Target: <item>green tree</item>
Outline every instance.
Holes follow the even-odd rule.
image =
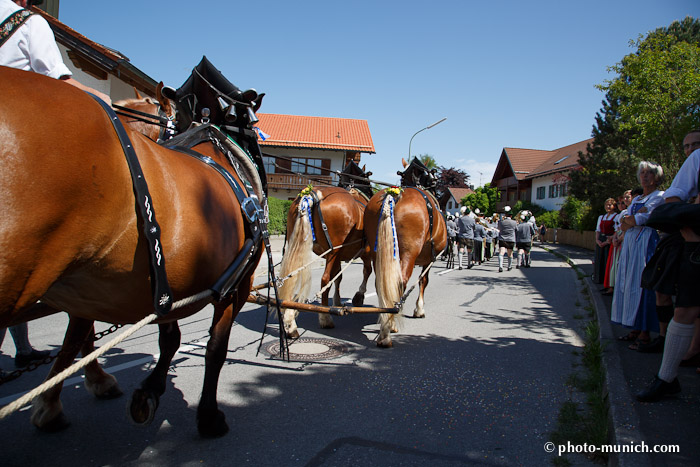
[[[684,159],[681,146],[682,138],[689,129],[700,127],[700,20],[688,17],[681,21],[676,21],[666,28],[660,28],[631,43],[637,49],[609,69],[618,76],[597,87],[606,92],[602,108],[596,115],[592,133],[593,139],[586,154],[579,153],[580,169],[571,173],[570,196],[587,201],[592,209],[586,218],[594,218],[603,213],[603,203],[606,198],[619,196],[622,192],[637,186],[636,169],[638,162],[646,159],[662,164],[668,180],[672,179]]]
[[[435,160],[431,155],[427,154],[423,154],[418,156],[418,159],[430,170],[438,168],[437,164]]]
[[[631,130],[630,144],[640,158],[659,162],[670,175],[675,174],[684,160],[682,140],[686,133],[700,124],[700,44],[681,41],[670,35],[655,31],[645,39],[638,39],[635,44],[638,49],[637,53],[629,55],[610,69],[618,74],[617,78],[598,87],[619,97],[620,130]]]
[[[492,215],[496,210],[497,203],[500,201],[500,191],[495,187],[491,187],[490,184],[486,184],[482,187],[478,187],[475,192],[467,195],[459,202],[463,205],[471,207],[471,209],[478,209],[486,215]]]

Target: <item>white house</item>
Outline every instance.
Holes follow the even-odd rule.
[[[498,210],[507,205],[514,205],[518,200],[527,201],[539,205],[548,210],[559,210],[565,201],[568,191],[569,173],[579,167],[579,152],[585,153],[592,138],[554,150],[543,150],[504,147],[490,186],[498,187],[501,194],[501,200],[498,204]]]
[[[365,120],[258,113],[259,142],[263,155],[268,183],[269,195],[281,199],[294,199],[300,191],[309,184],[337,184],[338,180],[336,173],[342,171],[351,160],[362,167],[361,158],[362,153],[373,154],[375,150],[368,124]],[[266,135],[264,141],[262,135]]]
[[[592,142],[592,138],[552,151],[549,151],[553,154],[524,178],[532,181],[531,192],[531,202],[549,210],[559,210],[564,203],[568,193],[569,173],[580,166],[579,161],[579,152],[586,153],[587,145]]]

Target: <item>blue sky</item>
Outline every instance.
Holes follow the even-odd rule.
[[[431,154],[439,165],[466,170],[475,185],[489,182],[504,146],[550,150],[588,139],[604,94],[594,86],[614,77],[606,69],[632,51],[629,42],[649,31],[688,16],[700,17],[700,0],[487,1],[310,1],[200,2],[191,0],[106,2],[90,0],[62,1],[58,18],[91,39],[124,53],[139,69],[175,88],[181,85],[204,54],[233,84],[267,93],[260,112],[368,120],[377,153],[362,156],[374,178],[394,183],[413,133],[446,116],[448,120],[414,137],[411,147],[412,155]]]

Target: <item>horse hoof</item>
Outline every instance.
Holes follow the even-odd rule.
[[[203,412],[198,413],[197,421],[199,434],[205,438],[217,438],[223,436],[230,430],[225,420],[225,415],[219,410],[217,408],[213,414],[207,414]]]
[[[286,332],[287,337],[290,338],[295,339],[299,337],[300,335],[297,329],[293,330],[295,331],[290,332]]]
[[[109,400],[121,397],[124,394],[118,385],[116,386],[111,386],[108,390],[101,393],[95,395],[96,398],[102,400]]]
[[[425,318],[425,314],[424,313],[420,314],[414,313],[413,318]]]
[[[352,301],[352,305],[355,307],[360,307],[364,305],[364,295],[360,294],[356,294],[353,298]]]
[[[392,341],[387,339],[387,340],[378,341],[377,343],[377,347],[382,348],[391,348],[393,347],[393,343]]]
[[[61,412],[59,415],[49,422],[37,427],[40,431],[48,433],[54,433],[59,432],[65,429],[70,426],[70,422],[65,415]]]
[[[113,399],[121,396],[123,393],[118,384],[116,379],[111,374],[97,382],[90,382],[86,377],[84,384],[85,387],[88,392],[98,399],[105,400]]]
[[[321,323],[320,326],[321,329],[333,329],[335,328],[335,324],[332,322],[328,322],[330,323]]]
[[[159,398],[156,394],[140,389],[136,389],[132,395],[127,407],[128,415],[132,422],[138,425],[149,425],[154,419],[156,410],[159,404]]]

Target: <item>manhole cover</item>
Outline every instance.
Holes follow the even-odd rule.
[[[301,338],[289,342],[289,356],[290,360],[303,361],[319,361],[332,359],[340,357],[348,352],[348,346],[341,342],[334,340],[322,338]],[[280,344],[278,340],[264,346],[265,352],[272,357],[280,358]]]

